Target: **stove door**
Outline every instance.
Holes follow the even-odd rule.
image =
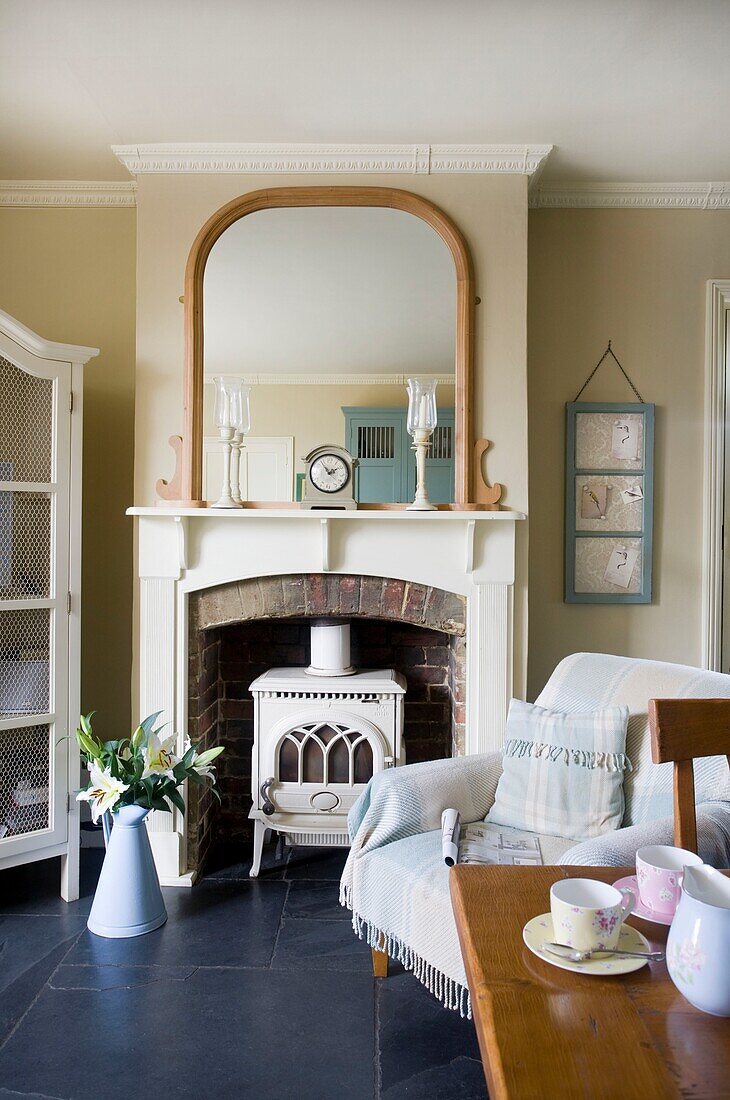
[[[261,746],[260,774],[274,776],[275,782],[268,792],[277,812],[309,813],[319,815],[346,814],[374,773],[384,769],[391,759],[384,736],[376,726],[361,716],[346,711],[307,709],[277,723]]]

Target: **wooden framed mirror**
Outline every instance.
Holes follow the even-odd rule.
[[[205,507],[203,458],[205,413],[204,402],[206,371],[204,352],[204,282],[208,260],[214,247],[226,230],[248,215],[282,208],[343,207],[386,208],[412,215],[426,223],[439,237],[450,253],[455,277],[453,335],[453,394],[453,493],[451,507],[467,506],[471,499],[473,439],[472,426],[473,346],[475,297],[473,268],[468,246],[462,233],[449,217],[435,205],[421,196],[396,188],[335,186],[331,187],[285,187],[260,190],[236,198],[217,211],[204,225],[193,243],[186,267],[184,291],[185,329],[185,383],[184,436],[170,440],[178,451],[178,469],[172,482],[158,481],[158,493],[163,501],[195,507]],[[369,503],[368,507],[394,507]]]

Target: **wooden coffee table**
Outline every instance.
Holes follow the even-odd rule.
[[[588,877],[611,883],[635,870],[598,867],[501,867],[457,865],[450,873],[451,893],[490,1100],[546,1100],[576,1098],[588,1100],[666,1100],[673,1097],[730,1098],[730,1020],[700,1013],[681,996],[670,980],[665,963],[650,964],[628,975],[606,978],[574,974],[552,966],[531,953],[522,941],[522,930],[528,919],[550,910],[549,887],[563,877]],[[633,917],[629,918],[656,949],[665,946],[668,929]]]

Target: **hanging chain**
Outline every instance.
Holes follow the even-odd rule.
[[[575,397],[574,402],[578,401],[581,395],[589,384],[607,357],[611,356],[620,370],[626,380],[640,403],[644,403],[644,400],[613,351],[609,340],[607,348]]]

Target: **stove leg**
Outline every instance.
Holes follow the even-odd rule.
[[[265,824],[259,820],[254,820],[254,827],[253,858],[249,875],[253,878],[258,876],[260,869],[263,849],[267,828]]]

